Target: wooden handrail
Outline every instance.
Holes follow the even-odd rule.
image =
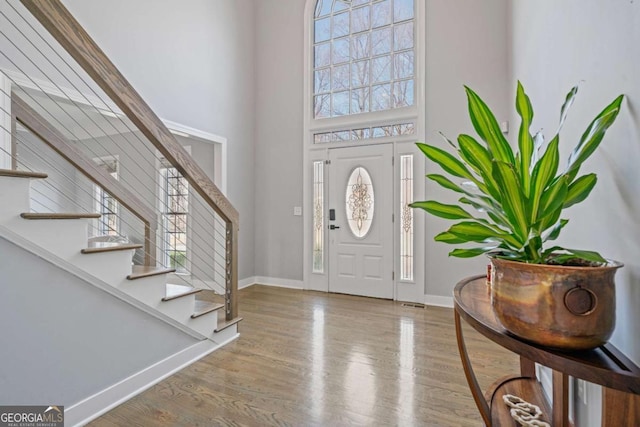
[[[157,218],[156,212],[141,201],[121,183],[110,175],[105,169],[100,167],[72,143],[65,138],[59,131],[15,93],[11,94],[11,109],[14,120],[20,123],[70,163],[86,177],[95,184],[101,187],[115,199],[144,223],[145,229],[145,265],[150,266],[155,265],[155,257]]]
[[[237,316],[237,284],[238,280],[237,267],[239,214],[230,202],[178,142],[161,121],[77,21],[59,0],[21,0],[21,2],[44,27],[77,62],[145,136],[184,177],[192,187],[204,200],[226,223],[226,249],[227,253],[225,283],[226,317],[229,321]]]
[[[192,186],[225,221],[238,222],[238,212],[198,165],[193,160],[161,121],[88,34],[59,0],[21,0],[21,2],[77,62],[145,136],[180,173],[189,181]]]

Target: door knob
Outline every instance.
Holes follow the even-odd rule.
[[[332,225],[329,226],[329,229],[332,230],[338,229],[341,227],[332,224]]]

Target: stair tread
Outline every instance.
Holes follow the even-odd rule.
[[[132,273],[126,277],[129,280],[133,280],[141,278],[154,276],[159,275],[172,273],[176,271],[175,269],[160,267],[153,267],[133,265],[132,269]]]
[[[194,307],[194,313],[190,316],[194,319],[222,308],[224,308],[224,304],[220,304],[208,301],[196,300]]]
[[[128,250],[139,249],[144,246],[140,244],[127,244],[111,242],[90,242],[87,248],[81,250],[81,253],[86,254],[90,254],[107,252]]]
[[[48,177],[46,173],[18,170],[0,169],[0,176],[10,177],[23,178],[29,178],[44,179]]]
[[[232,320],[220,322],[214,332],[220,332],[223,330],[236,324],[243,320],[243,318],[241,317],[237,317],[233,319]]]
[[[182,297],[194,294],[200,292],[201,290],[193,287],[184,285],[166,283],[166,288],[165,297],[162,298],[162,301],[170,301]]]
[[[217,293],[217,292],[211,289],[202,289],[202,292],[197,295],[196,298],[197,300],[202,301],[216,303],[220,303],[224,304],[225,296]]]
[[[101,217],[101,215],[96,213],[22,213],[20,216],[25,219],[32,220],[60,220],[83,219],[96,219]]]

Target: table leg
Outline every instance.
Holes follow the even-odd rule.
[[[520,356],[520,364],[521,376],[525,378],[533,378],[536,376],[535,369],[535,362],[532,361],[522,356]]]
[[[484,397],[484,396],[473,371],[464,340],[463,335],[460,316],[456,308],[454,310],[454,315],[456,335],[457,342],[460,356],[466,378],[473,397],[483,419],[485,425],[490,427],[492,425],[490,409],[488,404]]]
[[[568,412],[569,405],[568,392],[569,388],[568,383],[569,376],[561,372],[554,371],[553,372],[553,404],[552,425],[555,427],[569,427]]]

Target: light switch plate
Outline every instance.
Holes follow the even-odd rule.
[[[296,206],[293,210],[293,215],[296,216],[302,216],[302,207]]]

